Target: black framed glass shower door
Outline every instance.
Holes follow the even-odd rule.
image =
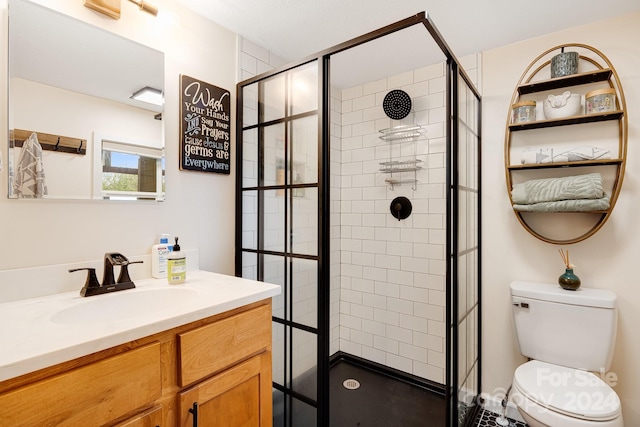
[[[236,258],[236,275],[280,285],[283,293],[273,299],[272,333],[274,426],[313,426],[317,424],[319,339],[319,267],[319,145],[321,124],[319,110],[319,65],[317,59],[245,85],[238,90],[242,108],[238,124],[242,131],[242,142],[238,147],[238,155],[242,160],[241,174],[238,178],[238,208],[236,248],[241,253]]]
[[[449,326],[447,345],[449,354],[447,392],[449,405],[448,412],[450,426],[470,426],[478,409],[478,397],[481,390],[480,368],[481,364],[480,332],[481,317],[480,291],[481,287],[480,264],[481,260],[480,213],[481,99],[475,88],[455,63],[449,63],[450,86],[452,105],[450,129],[452,140],[450,148],[449,201],[448,227],[451,231],[448,250],[450,262],[449,274],[447,322]]]

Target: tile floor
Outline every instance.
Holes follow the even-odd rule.
[[[500,415],[484,409],[479,412],[475,422],[473,426],[482,427],[500,427],[502,426],[495,421]],[[509,423],[507,427],[528,427],[527,424],[521,421],[516,421],[512,419],[508,418]]]

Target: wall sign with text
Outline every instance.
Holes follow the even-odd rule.
[[[180,170],[190,170],[230,174],[231,114],[230,92],[226,90],[182,74],[180,80],[181,103],[180,132]]]

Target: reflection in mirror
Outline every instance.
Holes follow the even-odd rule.
[[[136,177],[136,189],[127,186],[125,198],[164,200],[164,175],[149,170],[164,167],[164,147],[161,98],[160,105],[133,99],[131,95],[147,87],[162,95],[164,82],[164,57],[163,53],[27,0],[9,0],[9,129],[11,135],[9,141],[9,198],[29,197],[17,184],[29,181],[35,173],[47,188],[47,193],[31,196],[54,199],[115,199],[117,195],[96,192],[95,175],[103,173],[102,162],[98,162],[99,169],[95,169],[95,156],[102,157],[103,144],[91,143],[93,134],[127,134],[127,139],[116,139],[127,148],[113,151],[136,159],[134,166],[126,164],[128,171],[121,177]],[[16,135],[35,135],[38,144],[24,144]],[[83,141],[82,150],[70,149],[78,141]],[[150,172],[151,182],[142,178]],[[34,155],[35,162],[24,161]]]
[[[164,151],[161,147],[155,148],[148,143],[134,142],[127,138],[106,137],[99,134],[94,134],[94,199],[121,200],[153,200],[160,201],[164,200],[165,183],[164,178]]]

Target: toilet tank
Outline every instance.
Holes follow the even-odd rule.
[[[563,366],[597,372],[609,368],[613,354],[617,329],[617,298],[613,291],[580,287],[577,291],[566,291],[556,284],[515,281],[510,285],[511,291],[514,325],[521,354],[529,358]]]

